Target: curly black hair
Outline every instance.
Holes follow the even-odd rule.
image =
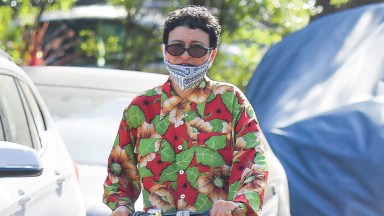
[[[180,26],[184,26],[188,27],[192,29],[200,29],[209,34],[210,47],[217,48],[219,44],[219,40],[221,29],[218,19],[212,13],[208,8],[201,6],[188,6],[183,8],[170,12],[164,24],[163,29],[163,43],[168,45],[169,33],[175,28]]]

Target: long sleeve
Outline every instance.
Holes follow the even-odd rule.
[[[225,83],[207,80],[186,99],[182,99],[172,92],[170,83],[166,82],[163,86],[147,91],[134,99],[131,104],[124,112],[117,136],[108,161],[108,176],[104,185],[105,190],[104,201],[112,210],[121,205],[129,206],[133,211],[133,205],[141,191],[143,195],[144,209],[159,208],[168,213],[175,212],[179,210],[198,211],[205,211],[210,209],[216,200],[232,200],[239,203],[248,215],[257,215],[261,210],[266,182],[268,174],[263,147],[261,132],[258,126],[254,111],[241,91],[232,85]]]
[[[232,165],[232,172],[229,191],[229,199],[233,199],[233,201],[240,203],[241,207],[246,211],[246,215],[260,215],[261,213],[264,196],[264,190],[268,176],[268,172],[265,155],[264,143],[265,141],[259,126],[253,109],[248,101],[242,93],[243,92],[237,92],[237,101],[235,100],[233,104],[235,114],[233,119],[234,135],[234,159]]]
[[[129,120],[127,120],[127,116],[129,116],[129,109],[126,109],[120,124],[117,135],[108,160],[108,174],[104,184],[104,189],[103,202],[108,205],[112,210],[120,206],[127,206],[132,211],[134,211],[134,203],[138,197],[141,189],[140,186],[135,154],[134,153],[134,139],[131,134],[131,130],[129,126]]]

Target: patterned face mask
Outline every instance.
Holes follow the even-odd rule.
[[[199,85],[207,73],[207,72],[211,66],[210,57],[209,58],[206,63],[203,64],[199,66],[189,66],[177,65],[167,62],[164,57],[164,62],[166,67],[169,72],[172,79],[178,86],[181,90],[185,91],[193,88]],[[165,52],[164,55],[165,57]]]

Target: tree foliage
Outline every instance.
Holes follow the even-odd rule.
[[[225,0],[221,1],[207,0],[183,0],[179,1],[156,1],[164,3],[161,9],[164,16],[170,11],[188,5],[202,5],[211,8],[219,19],[222,26],[221,44],[219,48],[219,53],[210,72],[210,76],[215,79],[232,82],[244,90],[255,68],[266,50],[273,44],[281,40],[284,36],[305,26],[309,22],[310,15],[313,11],[314,4],[310,4],[303,0],[277,0],[273,1],[269,0]],[[143,4],[133,4],[138,1],[129,1],[110,0],[111,4],[124,5],[128,11],[139,11],[143,8]],[[156,33],[161,37],[161,32]]]
[[[0,0],[0,49],[6,50],[20,65],[53,64],[63,64],[64,60],[53,62],[59,55],[66,56],[65,47],[70,45],[64,43],[65,39],[73,44],[78,43],[78,48],[88,59],[97,59],[97,64],[104,65],[105,61],[112,61],[119,62],[112,67],[124,69],[130,69],[165,73],[158,67],[150,68],[151,63],[161,63],[162,55],[160,47],[161,41],[161,33],[160,28],[164,18],[169,11],[188,5],[203,5],[212,9],[219,19],[222,27],[221,43],[219,49],[219,53],[209,74],[214,79],[231,82],[244,90],[257,65],[268,48],[279,41],[285,36],[302,28],[307,25],[311,17],[320,13],[321,0],[216,0],[128,0],[98,0],[97,3],[106,3],[125,8],[127,16],[122,21],[124,25],[122,33],[118,35],[107,34],[111,32],[109,28],[95,30],[85,29],[79,32],[75,32],[70,29],[64,29],[62,38],[50,38],[50,44],[44,44],[42,40],[47,40],[46,33],[49,23],[38,23],[39,18],[44,11],[55,10],[67,10],[75,3],[82,2],[79,0]],[[331,0],[331,4],[337,6],[343,5],[351,0]],[[147,16],[155,20],[151,24],[142,24]],[[48,56],[49,52],[57,52],[55,58]],[[72,40],[75,36],[81,40]],[[74,60],[78,55],[71,55]]]
[[[190,1],[179,1],[181,6],[190,4],[207,6],[213,9],[219,19],[222,26],[221,46],[213,68],[211,69],[210,76],[217,80],[230,81],[239,87],[244,90],[257,65],[268,48],[279,41],[286,35],[304,27],[308,23],[310,16],[314,10],[314,3],[311,4],[304,0],[280,0],[276,1],[264,0],[226,0],[222,1],[206,0],[192,0]]]
[[[31,55],[40,44],[42,35],[38,33],[41,27],[38,25],[37,21],[44,11],[49,10],[67,9],[72,5],[74,0],[4,0],[0,0],[0,49],[7,51],[18,64],[25,64],[31,59]]]

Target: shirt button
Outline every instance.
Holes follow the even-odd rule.
[[[180,197],[182,199],[186,198],[185,197],[185,194],[181,194]]]
[[[182,144],[181,146],[180,144],[178,147],[178,150],[182,150],[183,148]]]
[[[182,121],[181,119],[179,122],[179,125],[183,125],[184,123],[183,119]]]
[[[184,174],[184,170],[180,170],[179,173],[179,174],[183,175],[181,174]]]

